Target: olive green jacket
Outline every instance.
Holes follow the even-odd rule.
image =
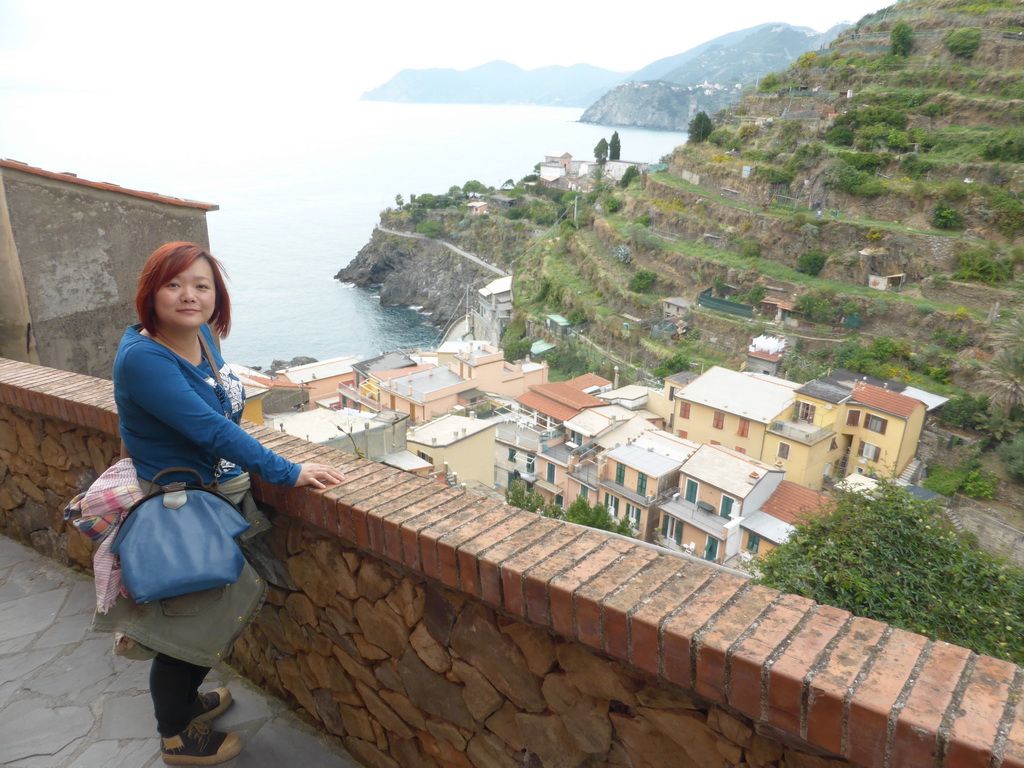
[[[234,643],[249,626],[265,600],[268,588],[266,582],[247,562],[236,583],[185,595],[142,604],[122,595],[106,614],[95,613],[91,628],[95,631],[120,633],[136,641],[137,645],[123,654],[132,658],[150,658],[160,653],[201,666],[213,666],[227,657]],[[264,532],[270,527],[266,517],[259,511],[249,491],[249,476],[244,474],[221,485],[219,491],[238,505],[251,527],[238,538],[249,539]]]

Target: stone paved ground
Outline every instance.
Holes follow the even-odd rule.
[[[148,662],[130,661],[110,654],[111,638],[88,631],[95,599],[92,580],[0,535],[0,765],[9,768],[146,768],[162,765],[148,691]],[[228,768],[361,768],[356,761],[295,718],[283,702],[270,697],[223,665],[212,670],[207,682],[230,685],[235,704],[216,721],[218,729],[238,731],[246,747],[236,759],[223,764]]]

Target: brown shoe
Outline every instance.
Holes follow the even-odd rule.
[[[242,745],[237,734],[213,731],[203,723],[193,721],[184,732],[175,736],[162,738],[162,758],[165,763],[173,765],[200,766],[219,764],[235,757],[241,751]]]
[[[192,706],[193,715],[192,720],[199,722],[208,722],[221,714],[233,703],[232,693],[224,686],[205,693],[200,693],[197,699]]]

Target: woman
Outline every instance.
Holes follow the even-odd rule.
[[[323,487],[343,481],[342,473],[331,466],[313,463],[295,465],[265,448],[239,426],[244,397],[243,388],[213,347],[213,333],[224,339],[230,330],[230,303],[219,262],[196,244],[177,242],[161,246],[148,258],[139,279],[135,305],[141,322],[125,331],[113,366],[114,391],[123,443],[134,462],[143,490],[160,471],[176,466],[197,469],[205,483],[219,482],[218,490],[239,505],[252,527],[243,536],[256,534],[269,527],[249,494],[248,469],[256,472],[266,481],[291,486]],[[122,597],[107,614],[96,614],[94,629],[115,631],[134,657],[153,658],[149,684],[165,763],[181,765],[211,765],[233,758],[242,748],[237,735],[210,730],[206,723],[230,706],[231,694],[223,687],[201,695],[198,690],[211,666],[227,656],[231,647],[251,621],[266,595],[266,584],[247,564],[235,585],[141,605]],[[160,483],[196,479],[186,473],[168,473],[160,477]],[[203,335],[213,360],[208,359],[199,335]]]

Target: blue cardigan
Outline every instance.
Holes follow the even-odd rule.
[[[292,487],[298,477],[300,468],[269,450],[239,426],[244,400],[243,386],[232,374],[213,344],[212,334],[205,324],[202,329],[226,387],[219,397],[212,369],[206,360],[196,367],[154,340],[141,334],[141,325],[127,327],[119,346],[113,368],[114,394],[119,416],[121,436],[135,464],[140,479],[150,480],[163,469],[180,466],[198,469],[205,483],[212,482],[215,463],[220,458],[221,482],[239,475],[243,469],[258,474],[267,481]],[[161,483],[177,480],[196,480],[189,473],[172,473],[161,478]],[[227,406],[230,410],[230,418],[224,417]]]

